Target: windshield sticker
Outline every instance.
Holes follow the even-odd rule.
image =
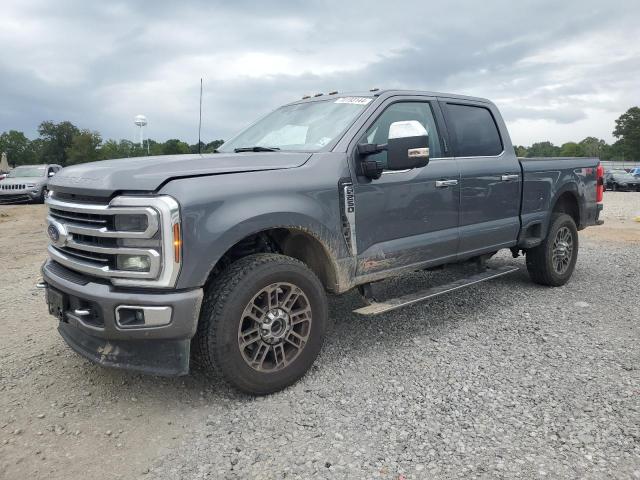
[[[342,97],[337,99],[334,103],[354,104],[361,105],[366,105],[372,101],[372,99],[371,98],[363,97]]]

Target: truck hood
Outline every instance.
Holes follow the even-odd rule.
[[[109,196],[118,191],[154,191],[169,180],[186,177],[216,175],[256,171],[294,168],[303,165],[310,157],[311,153],[293,152],[246,152],[240,153],[178,155],[139,157],[94,162],[68,167],[50,179],[48,189],[84,195]]]

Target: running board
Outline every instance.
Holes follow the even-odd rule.
[[[520,269],[514,266],[504,266],[498,268],[492,269],[463,278],[447,284],[434,287],[412,294],[390,299],[383,302],[373,302],[366,306],[353,310],[354,313],[365,315],[376,315],[404,307],[410,305],[473,285],[479,283],[512,273]]]

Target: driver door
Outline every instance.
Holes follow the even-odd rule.
[[[437,102],[422,97],[403,99],[391,99],[381,106],[360,135],[358,143],[386,144],[388,140],[390,127],[394,122],[417,120],[425,127],[429,137],[430,161],[425,167],[399,171],[384,171],[380,179],[371,179],[359,175],[354,185],[356,204],[356,242],[358,254],[357,275],[365,275],[387,270],[415,265],[423,267],[456,259],[458,244],[458,224],[460,195],[459,186],[460,175],[455,158],[445,153],[443,138],[444,126]],[[385,166],[387,152],[382,152],[375,155]],[[357,172],[360,159],[356,151],[355,159]]]

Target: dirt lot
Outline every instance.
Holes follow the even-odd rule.
[[[522,272],[476,287],[466,293],[374,318],[357,317],[350,312],[359,302],[353,294],[331,299],[331,314],[336,323],[313,370],[298,385],[261,400],[245,397],[198,373],[183,378],[159,379],[98,368],[71,352],[57,334],[55,320],[47,314],[42,293],[34,287],[45,255],[44,208],[37,205],[0,208],[0,479],[206,478],[397,478],[506,477],[640,478],[640,224],[632,219],[640,214],[640,194],[606,192],[604,226],[581,232],[581,251],[574,279],[562,289],[545,289],[528,282],[523,260],[501,254],[494,262],[521,265]],[[407,280],[387,282],[379,286],[383,293],[435,280],[437,275],[420,273]]]

